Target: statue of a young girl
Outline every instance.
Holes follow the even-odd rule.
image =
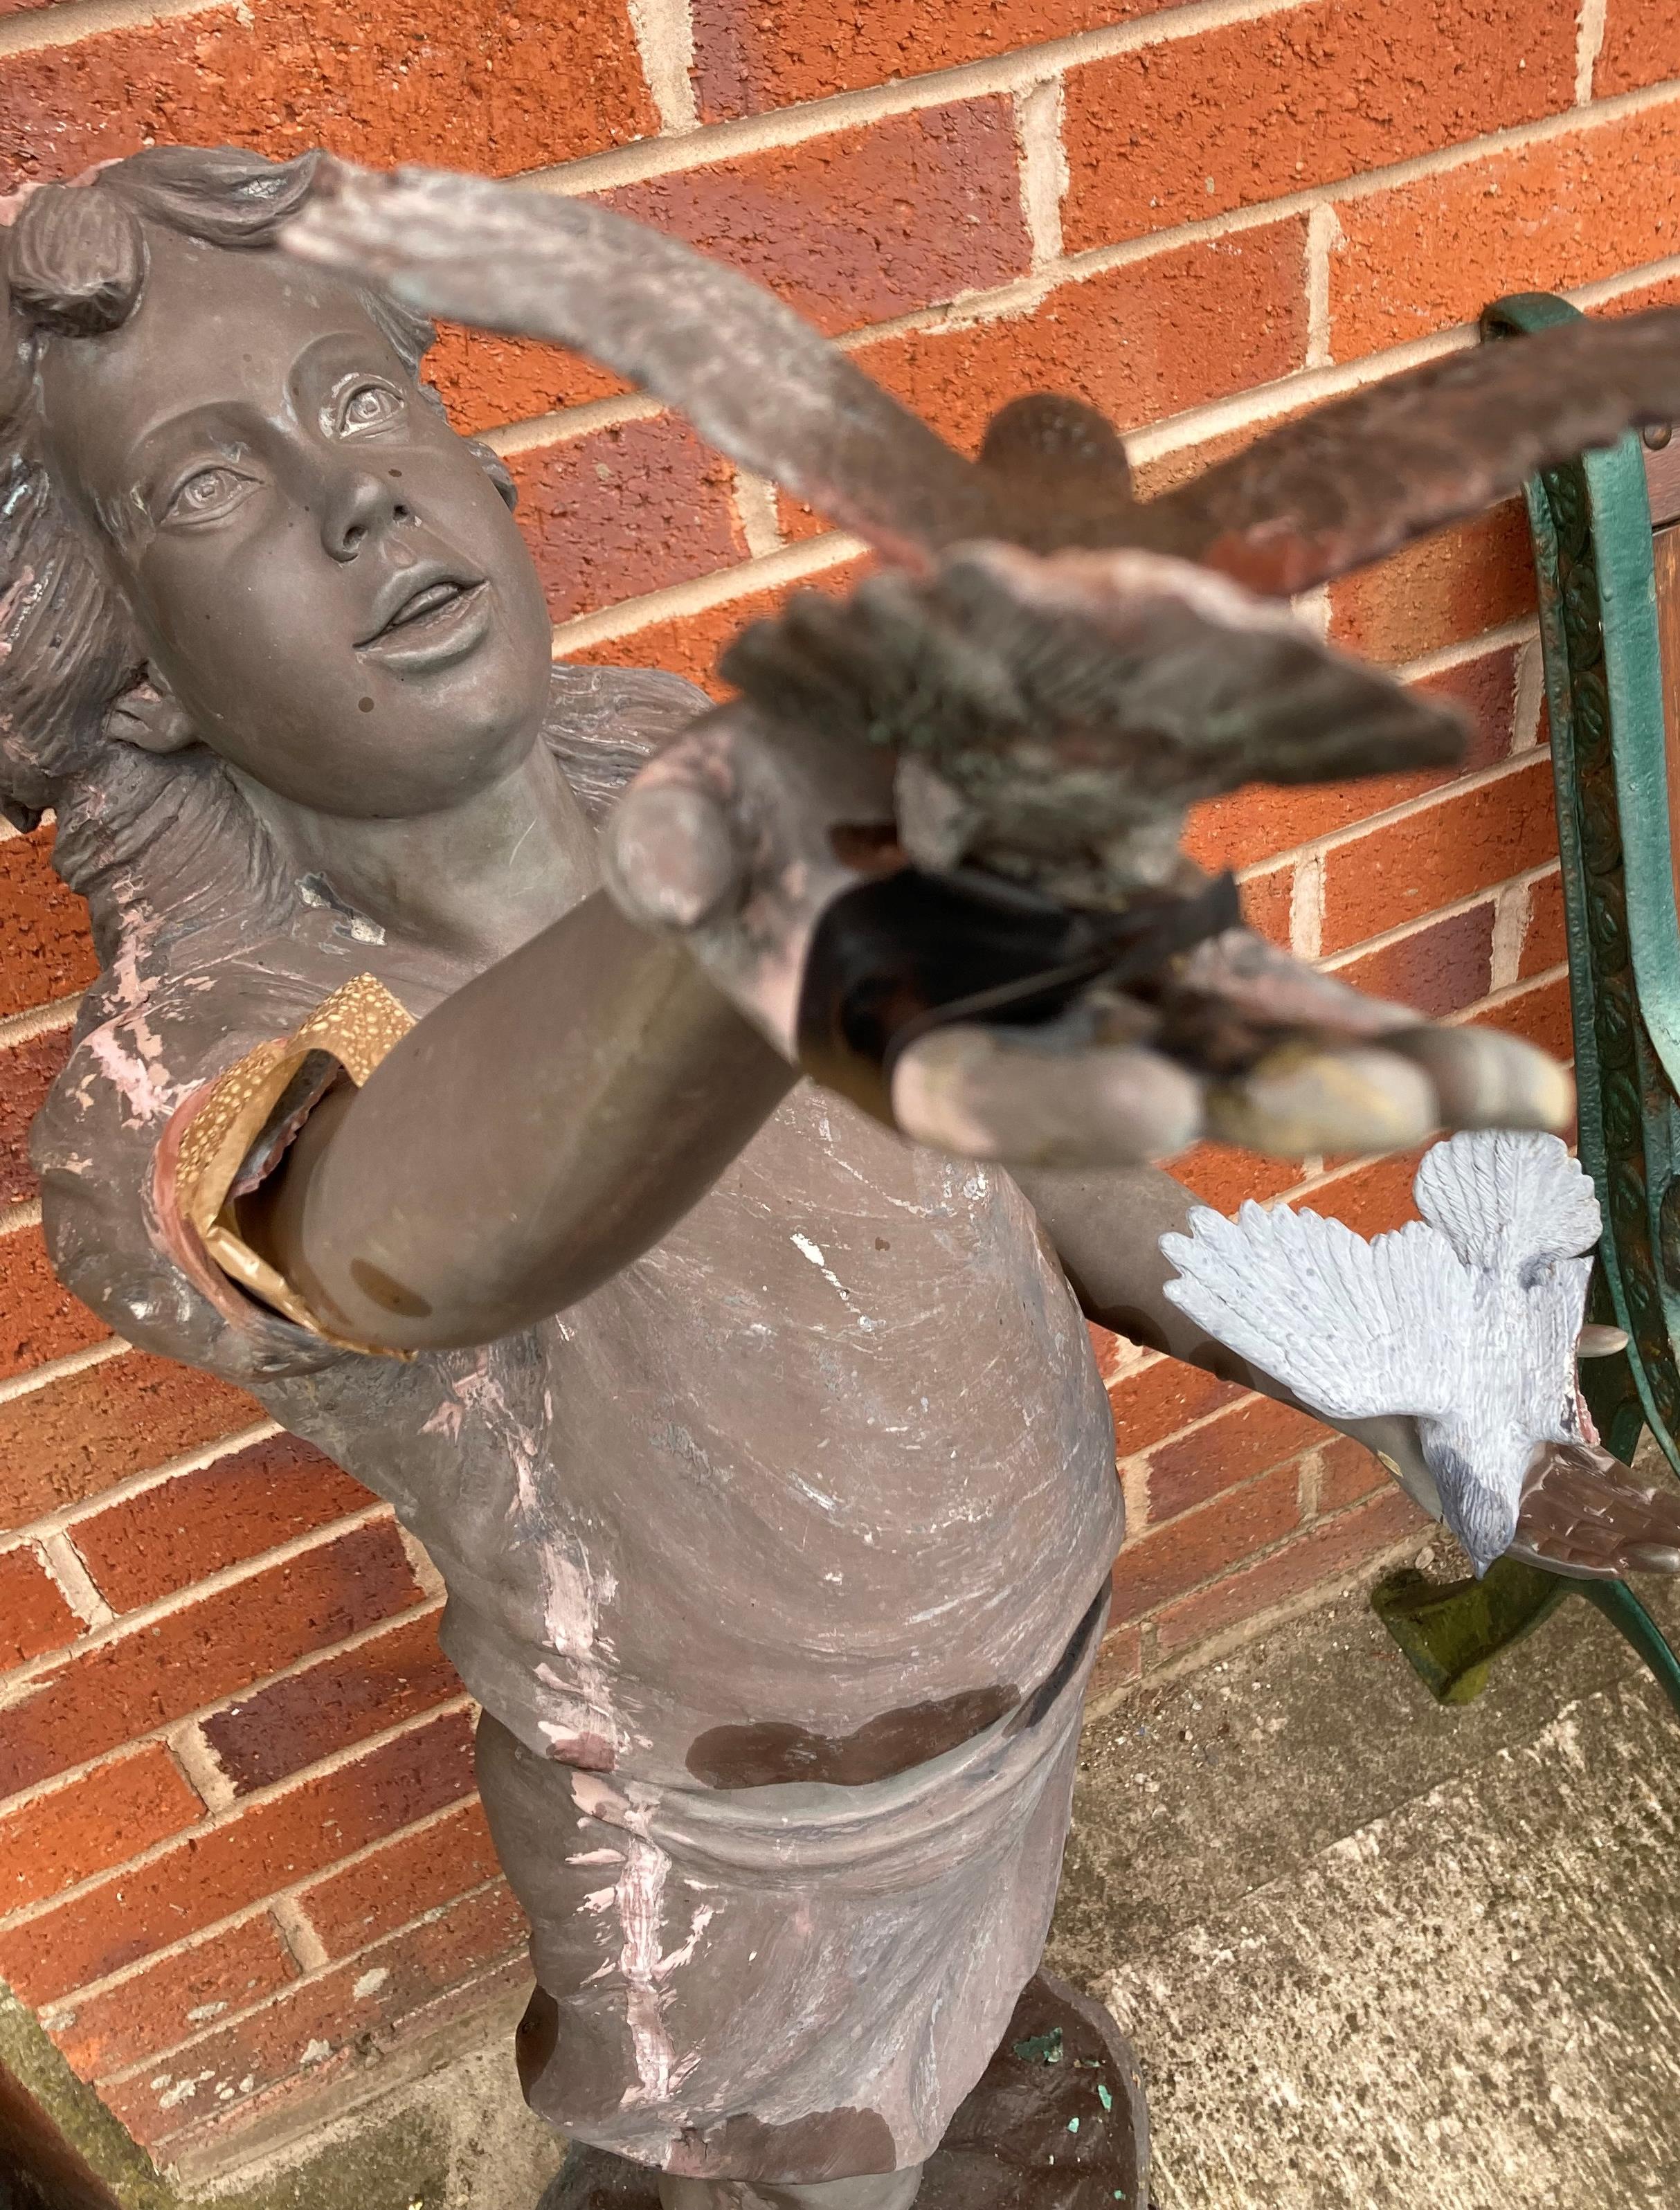
[[[1032,1183],[907,1141],[795,1073],[710,984],[678,938],[641,933],[598,888],[595,830],[627,777],[705,703],[672,677],[550,665],[549,617],[495,456],[456,436],[417,375],[429,330],[388,302],[263,249],[310,191],[311,163],[158,148],[16,204],[5,251],[12,328],[0,354],[0,768],[14,818],[57,809],[57,864],[89,903],[102,969],[36,1134],[47,1237],[62,1278],[127,1339],[233,1380],[394,1505],[447,1584],[443,1645],[480,1702],[480,1782],[504,1865],[532,1921],[537,1989],[521,2040],[531,2101],[567,2133],[650,2170],[668,2205],[766,2196],[898,2210],[999,2044],[1044,1942],[1067,1827],[1081,1694],[1102,1634],[1121,1519],[1110,1422],[1085,1313],[1189,1356],[1217,1356],[1161,1295],[1160,1233],[1183,1224],[1188,1198],[1151,1170]],[[1555,1118],[1563,1088],[1522,1047],[1493,1042],[1518,1117]],[[816,749],[790,783],[829,803],[850,771]],[[1121,2187],[1123,2102],[1091,2202]],[[1116,1113],[1117,1166],[1163,1148]],[[1399,1422],[1381,1445],[1429,1498]]]

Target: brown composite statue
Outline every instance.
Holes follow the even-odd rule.
[[[55,1265],[123,1337],[233,1379],[394,1504],[447,1584],[444,1645],[480,1705],[480,1782],[502,1861],[532,1923],[536,1987],[518,2051],[529,2099],[577,2141],[566,2199],[894,2210],[909,2201],[1103,2205],[1138,2195],[1146,2155],[1130,2059],[1100,2012],[1035,1972],[1055,1894],[1084,1687],[1101,1637],[1121,1513],[1085,1317],[1230,1372],[1163,1289],[1189,1197],[1149,1164],[1206,1131],[1295,1155],[1412,1142],[1435,1126],[1563,1126],[1568,1079],[1512,1038],[1428,1027],[1264,947],[1175,848],[1183,806],[1247,779],[1308,780],[1450,757],[1453,734],[1431,706],[1325,648],[1260,594],[1289,592],[1508,489],[1528,466],[1680,404],[1672,317],[1558,334],[1365,394],[1151,507],[1130,504],[1118,442],[1088,411],[1042,398],[1006,411],[971,467],[745,281],[599,210],[456,178],[384,183],[305,160],[159,148],[12,203],[0,383],[0,775],[13,818],[57,809],[58,865],[89,902],[102,966],[35,1138]],[[718,711],[674,678],[551,665],[548,617],[494,455],[456,437],[419,377],[432,311],[578,343],[689,413],[704,435],[869,535],[891,566],[843,607],[801,603],[732,651],[740,700]],[[1538,1462],[1514,1548],[1586,1571],[1680,1567],[1680,1526],[1612,1460],[1574,1453],[1567,1494]],[[1350,1421],[1427,1510],[1439,1500],[1408,1420]]]

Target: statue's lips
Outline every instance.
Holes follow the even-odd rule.
[[[490,593],[483,580],[468,583],[444,578],[428,583],[409,595],[378,632],[357,646],[358,655],[404,673],[445,667],[472,651],[487,633],[491,613]]]

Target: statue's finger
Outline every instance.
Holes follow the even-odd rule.
[[[1383,1048],[1407,1058],[1427,1074],[1439,1098],[1441,1126],[1455,1130],[1499,1127],[1567,1132],[1575,1110],[1574,1084],[1569,1073],[1543,1051],[1519,1038],[1488,1029],[1419,1026],[1384,1036]]]
[[[1440,1124],[1440,1110],[1433,1085],[1425,1073],[1411,1061],[1375,1046],[1332,1050],[1293,1043],[1270,1053],[1240,1078],[1209,1085],[1206,1100],[1206,1133],[1218,1140],[1284,1158],[1399,1149],[1418,1143]]]
[[[1680,1575],[1680,1549],[1670,1544],[1653,1542],[1642,1542],[1631,1544],[1623,1555],[1623,1563],[1628,1573],[1669,1576]]]
[[[673,781],[628,791],[608,821],[600,845],[603,878],[609,894],[628,917],[646,927],[686,930],[720,918],[740,904],[746,887],[750,862],[732,814],[716,799],[693,786]]]
[[[1024,1032],[959,1024],[922,1038],[905,1049],[893,1070],[891,1100],[896,1125],[910,1138],[946,1152],[1025,1166],[1102,1168],[1132,1166],[1173,1155],[1201,1133],[1200,1086],[1186,1071],[1153,1052],[1132,1047],[1100,1046],[1059,1049]]]

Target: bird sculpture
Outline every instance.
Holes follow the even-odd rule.
[[[1459,756],[1462,728],[1452,712],[1325,643],[1290,614],[1287,600],[1512,492],[1533,469],[1680,413],[1680,309],[1587,322],[1444,359],[1293,419],[1189,483],[1146,503],[1134,499],[1122,440],[1096,409],[1053,393],[1028,394],[999,413],[970,462],[769,291],[679,241],[590,202],[425,169],[377,173],[323,160],[310,202],[283,237],[287,251],[378,281],[417,311],[576,347],[686,414],[701,438],[862,537],[887,565],[843,601],[801,593],[731,645],[721,669],[754,704],[779,718],[895,747],[903,764],[897,812],[903,852],[927,868],[978,867],[1090,912],[1115,911],[1188,887],[1177,841],[1187,806],[1250,781],[1309,782],[1446,764]]]
[[[1458,1134],[1426,1153],[1413,1185],[1420,1220],[1370,1240],[1312,1211],[1245,1204],[1233,1220],[1201,1207],[1190,1215],[1190,1234],[1163,1236],[1161,1251],[1178,1271],[1165,1295],[1218,1341],[1283,1385],[1306,1407],[1338,1423],[1401,1414],[1413,1418],[1446,1523],[1465,1549],[1478,1577],[1525,1534],[1524,1555],[1568,1570],[1552,1537],[1565,1537],[1582,1489],[1607,1478],[1628,1502],[1634,1479],[1600,1448],[1575,1378],[1578,1352],[1621,1346],[1619,1333],[1598,1329],[1583,1344],[1583,1314],[1600,1217],[1591,1180],[1557,1138],[1538,1133],[1481,1130]],[[1640,1542],[1646,1571],[1680,1567],[1680,1509],[1651,1491]]]

